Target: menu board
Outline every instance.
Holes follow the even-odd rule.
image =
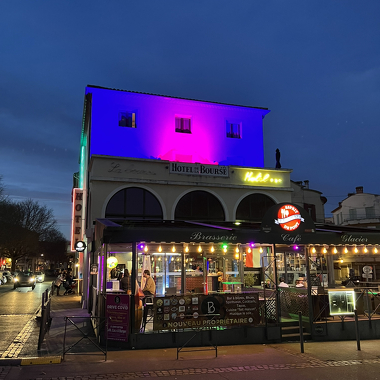
[[[355,290],[329,290],[328,293],[330,312],[330,316],[337,315],[353,315],[355,308]]]
[[[128,341],[129,325],[129,314],[130,296],[123,294],[108,294],[106,300],[106,316],[108,324],[107,329],[107,339],[111,340],[124,341]]]
[[[176,329],[218,327],[219,326],[228,327],[258,324],[260,319],[259,312],[259,299],[258,294],[252,293],[228,293],[223,294],[173,296],[169,297],[154,298],[153,305],[154,313],[153,330],[172,330]]]

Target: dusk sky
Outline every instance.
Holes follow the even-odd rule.
[[[291,180],[310,180],[310,188],[321,191],[328,201],[325,207],[326,217],[357,186],[364,186],[364,192],[379,194],[380,96],[380,0],[351,1],[233,0],[88,1],[14,0],[0,2],[0,170],[8,196],[16,200],[32,198],[53,209],[61,230],[68,239],[70,235],[72,174],[77,171],[84,95],[87,84],[120,89],[219,102],[268,108],[272,111],[264,118],[265,167],[275,167],[275,149],[280,148],[282,167],[293,169]]]

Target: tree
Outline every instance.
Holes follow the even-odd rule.
[[[17,260],[27,256],[37,256],[41,254],[39,250],[43,249],[43,252],[47,252],[48,247],[54,247],[55,252],[61,255],[66,251],[66,244],[63,245],[64,236],[58,231],[52,210],[44,206],[39,205],[39,203],[30,199],[18,203],[7,200],[0,201],[0,255],[12,259],[12,266],[11,271],[15,270]]]
[[[6,197],[5,196],[5,186],[3,184],[3,180],[1,174],[0,177],[0,202],[4,201]]]

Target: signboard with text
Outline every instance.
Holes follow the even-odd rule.
[[[76,243],[83,240],[83,190],[78,188],[73,188],[73,196],[72,203],[73,201],[72,218],[72,223],[71,246],[71,250],[74,251],[77,249],[75,247]]]
[[[154,315],[153,330],[171,330],[189,328],[195,329],[221,326],[230,327],[246,325],[254,325],[258,324],[260,320],[259,311],[259,301],[258,294],[254,293],[228,293],[224,294],[175,296],[160,298],[154,298]]]
[[[127,342],[129,333],[129,319],[130,297],[129,295],[121,294],[108,294],[106,300],[106,316],[108,324],[107,329],[107,339],[112,340],[123,341]]]

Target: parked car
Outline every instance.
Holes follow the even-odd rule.
[[[7,271],[3,271],[3,276],[5,276],[7,280],[7,282],[11,282],[13,279],[13,277],[10,271],[6,270]]]
[[[18,288],[19,287],[32,287],[32,290],[34,290],[36,283],[36,278],[33,273],[29,272],[19,272],[14,279],[14,289]]]
[[[7,278],[4,274],[4,271],[0,271],[0,278],[1,284],[3,284],[7,283]]]
[[[41,283],[45,281],[45,273],[41,271],[36,271],[38,272],[35,272],[36,281]]]

